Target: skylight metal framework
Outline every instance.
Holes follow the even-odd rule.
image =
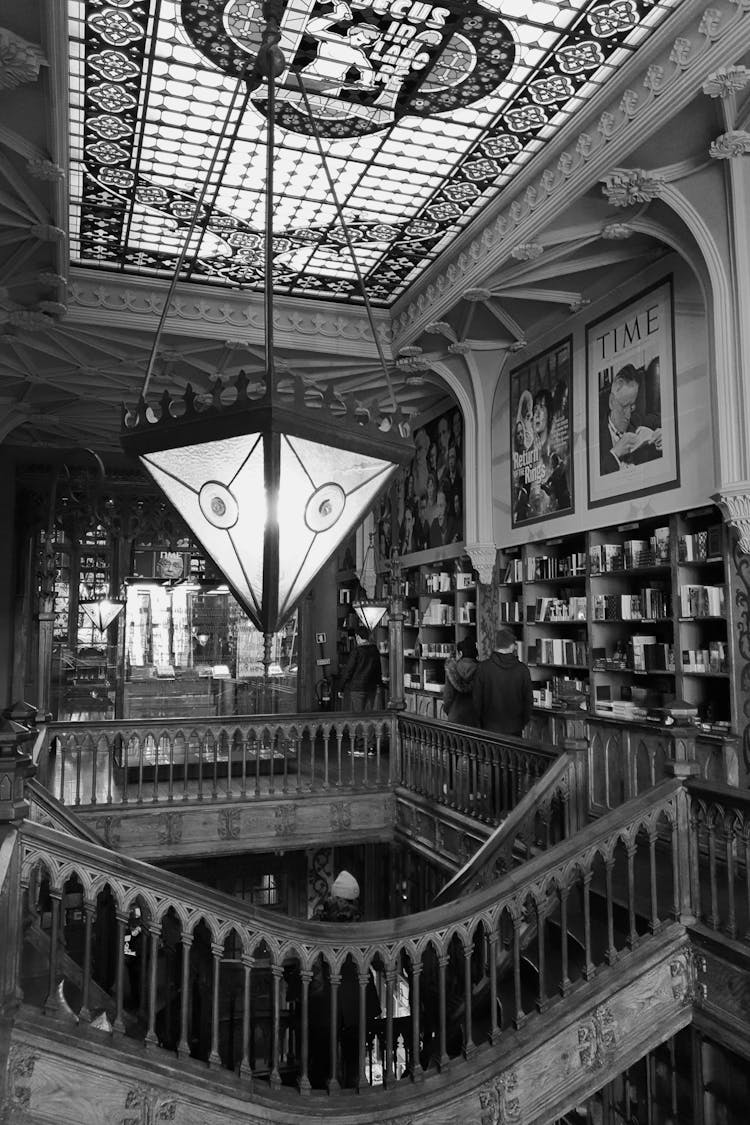
[[[362,296],[313,133],[321,136],[371,302],[387,307],[593,95],[682,0],[568,0],[562,3],[528,0],[288,0],[281,22],[281,46],[286,60],[275,105],[277,145],[273,258],[275,292],[361,302]],[[260,0],[69,0],[71,77],[71,257],[78,264],[166,277],[172,276],[203,184],[209,182],[185,256],[182,279],[263,289],[266,93],[253,75],[262,24]],[[228,116],[230,122],[211,176],[207,174],[218,134]],[[247,77],[247,89],[229,113],[239,77]]]

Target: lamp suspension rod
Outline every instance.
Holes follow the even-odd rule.
[[[280,38],[279,26],[271,5],[265,5],[264,12],[267,22],[263,32],[264,50],[263,63],[266,67],[267,91],[267,133],[264,266],[264,327],[267,392],[273,394],[275,380],[274,359],[273,288],[273,232],[274,198],[275,98],[275,79],[273,50]]]
[[[245,82],[245,74],[239,77],[230,101],[226,117],[218,139],[191,218],[186,236],[179,254],[157,327],[152,345],[141,391],[141,398],[145,398],[149,387],[158,347],[191,239],[221,150],[228,131],[237,100]]]
[[[320,134],[317,127],[304,84],[298,73],[293,72],[303,98],[318,152],[340,223],[343,229],[355,272],[361,291],[368,319],[380,360],[388,390],[394,410],[397,410],[398,406],[382,346],[375,324],[372,309],[362,273],[357,260],[354,247],[322,145]]]

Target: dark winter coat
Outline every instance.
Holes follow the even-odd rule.
[[[512,653],[502,653],[494,651],[488,660],[480,661],[473,683],[473,699],[480,728],[493,732],[520,736],[531,715],[532,703],[532,688],[529,668]]]
[[[478,667],[478,662],[468,656],[447,660],[445,667],[445,683],[443,691],[443,702],[447,718],[452,723],[470,726],[479,726],[472,696],[473,681]]]
[[[340,689],[342,691],[348,688],[351,692],[368,692],[373,691],[382,686],[382,672],[381,657],[377,647],[373,642],[362,645],[358,645],[352,650],[341,674]]]

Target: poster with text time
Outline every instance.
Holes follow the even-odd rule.
[[[679,484],[679,472],[675,388],[672,282],[669,278],[653,286],[586,326],[586,359],[588,503],[592,507],[669,488]]]

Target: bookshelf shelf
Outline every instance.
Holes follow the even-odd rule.
[[[407,707],[410,711],[436,718],[442,717],[442,696],[446,661],[455,656],[458,643],[466,637],[476,638],[476,617],[477,583],[470,561],[458,548],[455,554],[436,562],[402,567],[399,592],[403,605],[405,642],[404,655],[404,688]],[[387,636],[387,618],[377,630],[378,638]]]
[[[641,710],[661,706],[670,697],[683,698],[697,708],[701,721],[731,723],[731,669],[729,661],[726,579],[727,544],[718,508],[708,506],[698,511],[677,513],[528,544],[500,558],[497,625],[510,626],[518,638],[519,655],[531,666],[538,703],[545,703],[551,693],[556,703],[568,690],[587,693],[589,709],[619,714],[630,704]],[[565,646],[580,645],[571,661]],[[710,671],[710,663],[722,670]]]

